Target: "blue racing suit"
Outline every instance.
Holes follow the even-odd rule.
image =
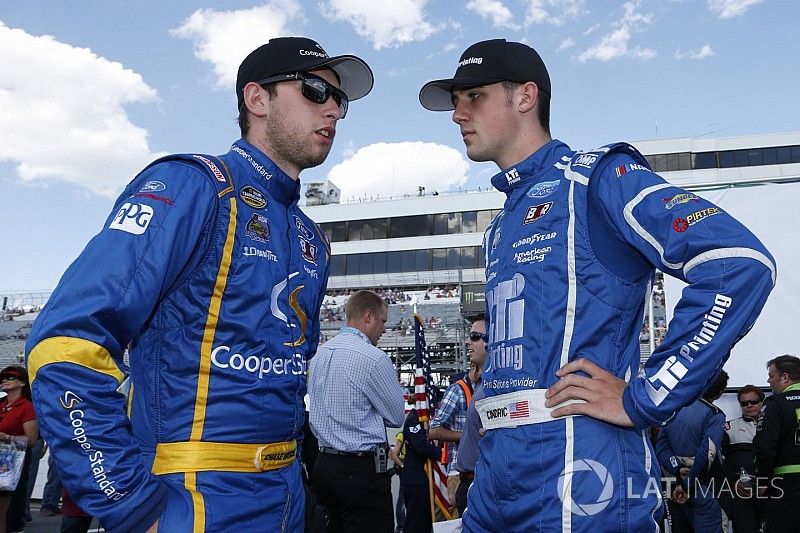
[[[143,531],[158,519],[161,531],[240,531],[248,526],[256,530],[296,531],[302,528],[304,498],[296,452],[303,425],[307,362],[318,345],[318,316],[328,278],[329,246],[324,235],[297,205],[300,186],[255,147],[239,139],[224,156],[179,155],[166,157],[148,166],[123,190],[103,228],[66,272],[33,327],[26,348],[37,417],[68,491],[79,505],[112,532]],[[128,370],[122,358],[128,349],[130,393],[126,403],[123,386]]]
[[[730,493],[733,485],[725,486],[721,452],[726,423],[724,412],[703,398],[678,411],[674,418],[659,432],[656,448],[656,453],[661,467],[680,483],[687,492],[689,501],[677,506],[686,513],[695,533],[711,532],[716,533],[722,530],[722,511],[718,499],[719,494],[723,491]],[[688,468],[688,475],[681,475],[681,468]]]
[[[486,399],[502,407],[481,413],[505,425],[487,431],[480,443],[481,453],[463,522],[465,531],[656,531],[656,518],[661,512],[659,469],[644,429],[667,422],[679,408],[695,400],[724,363],[733,344],[751,328],[774,284],[776,269],[772,257],[755,236],[725,212],[701,198],[669,184],[650,170],[645,159],[629,144],[615,144],[587,153],[576,152],[554,139],[520,163],[493,176],[492,184],[507,195],[504,206],[487,230],[484,243],[486,255],[486,297],[489,343],[483,382]],[[546,410],[542,392],[558,380],[555,372],[568,361],[585,357],[628,383],[623,396],[624,409],[636,427],[619,427],[584,415],[521,425],[517,421]],[[664,341],[651,356],[639,378],[640,350],[638,338],[654,267],[687,282]],[[541,397],[540,403],[520,399],[516,393]]]

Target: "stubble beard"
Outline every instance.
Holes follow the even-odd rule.
[[[318,166],[324,162],[330,151],[331,145],[326,146],[324,150],[315,150],[306,136],[305,140],[300,133],[304,128],[282,113],[273,113],[266,118],[263,136],[265,145],[271,147],[271,155],[275,159],[275,163],[285,171],[290,168],[295,168],[299,171]]]

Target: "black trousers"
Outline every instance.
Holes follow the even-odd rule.
[[[391,474],[379,474],[375,472],[374,460],[371,454],[360,457],[320,453],[317,458],[312,477],[312,483],[315,495],[319,504],[325,507],[328,513],[328,533],[361,533],[365,532],[386,533],[394,533],[394,517],[391,490]]]
[[[473,480],[462,475],[455,496],[456,504],[459,514],[462,518],[467,505],[468,494],[468,490]]]
[[[427,485],[403,485],[402,490],[406,511],[403,533],[430,533],[432,529],[431,504],[429,489]]]

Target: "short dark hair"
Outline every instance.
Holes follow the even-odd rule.
[[[719,398],[722,394],[727,386],[729,377],[726,371],[720,370],[713,383],[707,388],[702,397],[708,401],[713,401]]]
[[[763,401],[765,397],[764,392],[760,388],[756,386],[751,384],[747,384],[739,389],[737,392],[737,400],[741,400],[742,395],[749,393],[753,393],[757,394],[759,400]]]
[[[238,123],[241,135],[244,138],[248,134],[250,126],[248,111],[245,103],[242,103],[241,107],[239,108]],[[274,84],[262,85],[262,87],[267,91],[270,100],[278,94]]]
[[[774,358],[767,362],[767,367],[774,366],[779,373],[787,373],[791,381],[796,381],[800,380],[800,358],[786,354]]]
[[[347,320],[356,319],[361,317],[368,311],[376,313],[380,310],[388,307],[385,301],[373,291],[365,290],[360,290],[349,297],[345,303],[345,312]]]
[[[550,95],[545,91],[540,89],[538,93],[537,110],[537,115],[540,125],[544,132],[550,135]],[[505,91],[508,99],[508,103],[511,104],[511,93],[524,83],[512,81],[503,81],[501,84]]]

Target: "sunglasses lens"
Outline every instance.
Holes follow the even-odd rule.
[[[340,90],[330,85],[325,80],[314,78],[303,78],[302,93],[307,99],[315,103],[322,104],[326,102],[329,97],[332,97],[338,106],[341,114],[341,119],[345,117],[348,106],[348,101],[345,94]]]
[[[482,339],[483,337],[482,333],[476,332],[470,332],[469,337],[471,341],[477,341]]]

